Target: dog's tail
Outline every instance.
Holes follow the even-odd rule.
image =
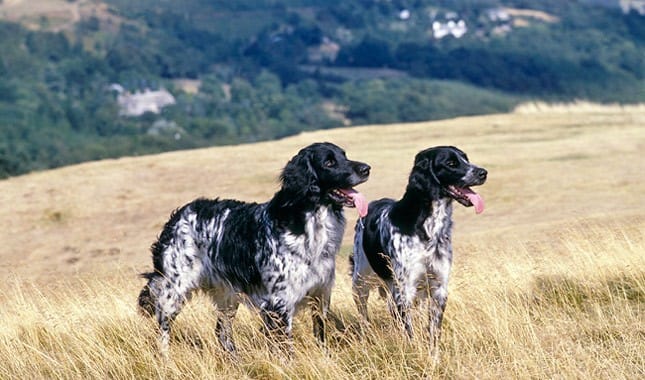
[[[181,209],[173,211],[170,219],[165,225],[158,239],[151,245],[150,249],[152,254],[153,266],[153,272],[141,273],[140,277],[144,278],[148,280],[147,284],[141,290],[138,297],[138,306],[140,313],[146,316],[155,316],[157,299],[156,298],[155,289],[156,283],[164,277],[164,268],[163,264],[164,256],[164,248],[169,245],[173,238],[173,229],[178,220],[181,216]]]
[[[361,254],[362,250],[363,238],[363,232],[364,226],[362,218],[359,218],[356,223],[355,227],[355,231],[354,242],[352,252],[350,252],[349,258],[350,272],[350,276],[354,277],[354,272],[356,268],[356,259],[361,260],[361,258],[354,257]]]
[[[142,289],[139,294],[138,299],[138,308],[140,313],[145,316],[151,317],[155,316],[156,308],[156,296],[152,291],[151,286],[154,280],[161,276],[156,272],[152,272],[150,273],[145,273],[141,274],[141,277],[145,278],[149,281]]]

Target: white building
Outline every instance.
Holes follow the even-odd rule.
[[[317,46],[308,48],[308,60],[311,62],[319,63],[324,61],[333,62],[335,61],[339,53],[340,49],[340,45],[327,37],[323,37],[321,44]]]
[[[637,13],[641,15],[645,15],[645,0],[619,0],[619,4],[623,12],[624,13],[628,13],[633,10],[637,12]]]
[[[512,19],[510,15],[505,9],[501,8],[492,8],[494,9],[489,9],[486,11],[487,17],[488,17],[490,21],[497,22],[508,22]]]
[[[401,9],[399,13],[399,19],[405,21],[409,20],[411,16],[411,12],[407,9]]]
[[[147,112],[151,112],[156,114],[160,113],[162,108],[176,103],[174,96],[165,89],[154,91],[147,89],[142,92],[131,93],[123,90],[119,91],[114,85],[110,88],[117,90],[119,93],[117,98],[117,102],[120,108],[119,115],[128,116],[140,116]]]
[[[461,19],[457,21],[451,20],[447,22],[443,23],[438,21],[434,21],[432,25],[433,33],[433,37],[436,39],[440,39],[445,37],[451,35],[456,38],[460,38],[467,33],[468,29],[466,25],[465,21]]]

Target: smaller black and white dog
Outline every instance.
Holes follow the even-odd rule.
[[[275,338],[291,341],[292,320],[298,308],[308,303],[313,309],[313,323],[314,333],[320,341],[324,341],[324,319],[328,310],[335,273],[335,262],[345,227],[343,206],[356,207],[362,217],[367,213],[367,201],[353,187],[366,181],[371,167],[364,163],[348,160],[344,151],[332,143],[317,143],[304,148],[286,164],[281,175],[281,188],[270,201],[260,204],[229,200],[198,199],[176,210],[165,225],[158,239],[152,246],[154,272],[143,275],[149,280],[139,295],[139,306],[144,313],[156,317],[160,327],[160,344],[162,353],[167,356],[171,323],[194,291],[200,289],[206,291],[219,311],[216,329],[220,342],[226,350],[233,351],[231,323],[240,302],[245,302],[258,309],[269,333]]]
[[[415,301],[429,298],[429,330],[432,344],[434,348],[439,340],[443,314],[447,299],[447,287],[452,261],[451,231],[452,227],[452,201],[456,200],[464,206],[474,206],[477,213],[481,213],[485,207],[482,198],[468,187],[483,184],[487,176],[487,171],[470,163],[465,153],[455,147],[441,146],[420,151],[416,156],[405,193],[399,201],[384,199],[370,202],[367,216],[356,223],[353,253],[350,259],[352,274],[354,299],[360,314],[367,321],[367,305],[370,289],[376,286],[388,289],[391,296],[388,300],[390,311],[397,321],[402,323],[409,337],[413,337],[410,310]]]

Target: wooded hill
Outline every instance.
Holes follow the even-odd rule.
[[[378,1],[354,0],[317,2],[308,0],[187,0],[180,2],[151,0],[127,1],[54,0],[28,2],[17,0],[0,2],[0,83],[0,177],[89,160],[189,148],[273,139],[311,130],[347,125],[427,120],[506,111],[529,99],[634,103],[645,101],[644,62],[645,21],[636,10],[596,6],[594,2],[458,0],[454,1]],[[162,108],[132,116],[123,111],[123,98],[147,90],[167,89],[174,101]]]

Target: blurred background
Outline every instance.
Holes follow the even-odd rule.
[[[216,145],[233,144],[281,138],[304,131],[346,126],[440,119],[457,116],[506,112],[527,101],[565,102],[582,100],[605,103],[637,103],[645,101],[645,0],[612,0],[540,1],[514,0],[326,0],[0,0],[0,178],[91,160]]]

